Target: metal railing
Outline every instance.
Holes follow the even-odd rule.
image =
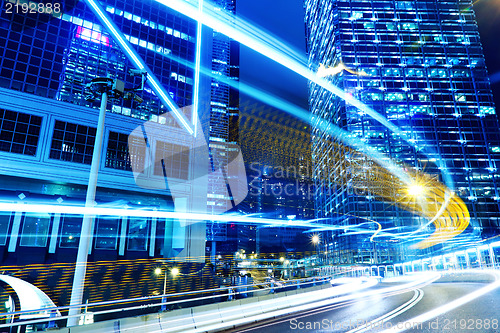
[[[143,297],[90,303],[76,305],[45,308],[33,310],[0,313],[0,319],[11,321],[10,323],[0,324],[0,328],[30,325],[36,325],[41,329],[57,327],[56,322],[63,326],[68,318],[81,317],[90,315],[94,317],[114,315],[114,319],[127,317],[134,311],[139,311],[143,314],[159,312],[162,306],[170,308],[186,306],[186,307],[235,300],[233,299],[251,297],[255,294],[260,295],[276,293],[289,290],[305,288],[328,282],[336,276],[326,275],[307,278],[288,280],[271,279],[261,283],[226,286],[218,288]],[[63,313],[67,312],[72,308],[86,308],[88,312],[72,315],[55,316],[58,311]],[[27,320],[18,319],[23,315],[27,315],[44,312],[50,317]]]

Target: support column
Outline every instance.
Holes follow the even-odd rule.
[[[489,254],[491,262],[491,266],[494,270],[496,267],[496,265],[494,252],[493,248],[491,244],[488,245]]]
[[[20,228],[21,220],[23,212],[15,212],[15,214],[12,229],[10,238],[9,243],[8,252],[15,252],[16,250],[17,242]]]
[[[57,241],[59,233],[59,229],[61,217],[61,214],[55,214],[54,216],[52,230],[49,245],[49,253],[55,253],[56,251]]]

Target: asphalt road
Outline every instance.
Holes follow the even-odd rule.
[[[288,332],[382,332],[392,328],[406,328],[405,332],[427,332],[431,333],[444,332],[474,332],[489,333],[500,332],[500,288],[492,291],[452,310],[439,315],[430,315],[428,320],[423,322],[413,321],[414,318],[442,306],[485,287],[488,283],[472,282],[445,282],[439,280],[422,288],[389,295],[384,294],[337,304],[249,325],[225,332],[283,333]],[[388,285],[380,284],[373,288],[380,289]]]

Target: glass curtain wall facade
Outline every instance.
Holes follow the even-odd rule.
[[[140,87],[141,78],[129,75],[129,70],[134,68],[112,38],[87,6],[84,1],[69,1],[64,3],[59,14],[28,14],[2,12],[0,23],[1,68],[0,75],[0,86],[76,104],[97,107],[99,106],[85,101],[84,86],[94,78],[108,75],[126,81],[126,87]],[[172,57],[194,62],[196,31],[196,22],[185,18],[156,2],[128,1],[104,1],[102,5],[108,15],[152,70],[180,108],[192,104],[193,86],[193,70],[181,63],[171,60]],[[147,88],[140,94],[144,101],[141,105],[133,101],[113,101],[107,108],[113,112],[140,119],[166,122],[165,118],[158,116],[166,112],[159,100],[152,91]]]
[[[230,156],[236,156],[239,149],[237,145],[238,134],[239,97],[238,92],[225,83],[212,78],[211,82],[209,146],[210,150],[211,168],[209,176],[208,213],[219,214],[233,208],[234,202],[231,194],[228,190],[227,179],[217,179],[221,176],[227,178],[226,174],[213,173],[222,166],[226,166],[230,161]],[[230,80],[238,80],[239,71],[238,56],[238,44],[220,32],[213,30],[211,71],[215,74]],[[214,221],[207,223],[207,241],[227,241],[228,237],[226,224]],[[235,0],[217,0],[213,3],[221,10],[235,14],[236,9]]]
[[[327,78],[335,84],[376,111],[402,130],[410,139],[411,145],[363,112],[315,84],[310,84],[310,107],[313,119],[312,142],[315,182],[319,190],[316,202],[317,217],[337,217],[333,223],[350,225],[372,220],[379,222],[383,228],[396,227],[394,233],[414,230],[428,221],[369,194],[353,190],[348,183],[340,185],[332,181],[332,175],[338,175],[344,163],[332,158],[332,151],[342,158],[348,158],[335,144],[335,139],[319,129],[319,124],[325,121],[334,123],[393,160],[437,177],[443,182],[442,173],[448,171],[454,182],[454,191],[464,200],[471,215],[471,224],[464,234],[477,239],[490,237],[498,233],[499,218],[498,165],[500,161],[500,132],[471,0],[420,0],[412,1],[306,0],[306,26],[310,69],[316,70],[322,65],[328,68],[342,64],[349,69]],[[354,262],[377,263],[399,260],[403,256],[446,249],[454,243],[438,245],[424,251],[410,252],[408,243],[393,241],[370,243],[369,237],[341,236],[342,232],[334,232],[331,249],[338,263]],[[337,213],[352,215],[339,223]],[[361,158],[351,157],[351,163],[367,163]],[[439,158],[445,162],[439,167]],[[434,152],[423,155],[422,151]]]
[[[0,154],[3,161],[0,165],[0,201],[35,202],[50,204],[80,204],[84,201],[97,125],[93,116],[98,113],[99,101],[91,102],[86,99],[85,86],[95,77],[108,76],[125,81],[125,88],[141,87],[141,77],[130,75],[133,64],[84,1],[63,1],[60,12],[51,15],[43,13],[31,14],[0,12]],[[148,121],[166,126],[168,134],[152,141],[151,160],[164,156],[177,156],[165,162],[167,169],[179,171],[169,176],[176,182],[189,181],[194,160],[185,141],[169,140],[182,130],[173,118],[162,116],[167,110],[153,91],[145,84],[145,90],[135,92],[143,101],[116,99],[108,100],[103,151],[96,202],[113,207],[155,208],[173,210],[173,199],[169,191],[140,187],[134,180],[132,165],[147,164],[143,137],[131,137],[132,130]],[[181,108],[193,104],[194,70],[186,64],[195,62],[197,27],[195,22],[154,1],[132,1],[108,0],[100,2],[105,12],[148,66],[175,103]],[[14,273],[27,264],[48,265],[54,263],[74,262],[79,241],[82,216],[64,214],[30,215],[23,212],[5,212],[0,215],[0,249],[3,267],[11,266]],[[94,238],[89,262],[141,259],[148,260],[169,255],[167,242],[172,242],[172,227],[167,219],[110,217],[95,219]],[[226,150],[237,139],[228,132],[238,115],[237,99],[228,87],[214,80],[205,87],[204,102],[210,105],[210,149],[219,143]],[[237,57],[230,56],[232,42],[215,31],[210,37],[209,64],[201,63],[225,77],[238,76]],[[225,209],[231,198],[220,198],[219,189],[214,184],[208,204],[216,208],[219,201]],[[157,162],[151,170],[152,176],[164,182],[164,171]],[[234,1],[220,1],[223,9],[234,11]],[[212,165],[216,168],[228,160],[222,153]],[[200,270],[196,263],[187,263],[185,269]],[[211,284],[215,280],[206,278],[199,283]],[[6,9],[5,3],[15,0],[1,0],[1,8]],[[150,291],[157,280],[148,282]],[[204,227],[200,246],[204,248]],[[146,286],[141,295],[149,295]],[[12,167],[17,164],[24,163],[22,168]]]
[[[82,106],[99,108],[99,101],[93,102],[86,99],[85,87],[93,78],[107,76],[123,80],[127,88],[140,88],[143,78],[131,75],[132,64],[84,1],[67,1],[54,13],[26,13],[3,10],[0,15],[0,87],[7,89]],[[35,108],[26,107],[25,113],[6,108],[0,108],[0,152],[34,157],[32,168],[38,168],[40,175],[34,175],[26,169],[25,178],[15,178],[2,174],[0,189],[3,194],[2,200],[31,200],[36,196],[50,203],[59,195],[67,201],[84,199],[81,186],[87,185],[75,174],[74,179],[61,176],[59,190],[48,191],[53,185],[46,181],[44,170],[51,165],[53,169],[64,168],[64,163],[69,163],[67,170],[79,165],[84,170],[91,162],[97,123],[90,125],[85,112],[71,111],[62,116],[55,111],[37,114]],[[173,59],[182,59],[192,63],[195,57],[196,23],[155,2],[110,0],[101,3],[104,10],[163,85],[179,108],[193,104],[193,81],[194,71],[185,64]],[[106,135],[104,168],[123,177],[119,195],[112,193],[116,190],[107,189],[98,193],[97,200],[114,201],[118,195],[123,202],[148,206],[172,206],[170,193],[144,193],[137,187],[131,189],[128,179],[132,178],[131,161],[144,164],[144,147],[129,147],[130,125],[135,118],[138,125],[150,121],[176,128],[180,126],[172,118],[160,116],[167,111],[153,92],[146,85],[144,90],[135,92],[144,100],[141,104],[134,100],[110,99],[107,110],[124,119],[123,125],[109,116],[105,124],[111,128]],[[117,219],[96,223],[95,249],[112,249],[124,255],[123,248],[117,249],[119,230],[122,234],[129,233],[131,238],[127,246],[128,251],[143,251],[142,257],[160,255],[164,235],[164,223],[145,219],[137,223],[131,220],[128,226]],[[76,248],[80,225],[62,216],[60,247]],[[31,235],[30,220],[28,216],[20,219],[21,227],[12,228],[12,234],[19,228],[22,240],[20,246],[48,247],[47,238],[48,230],[41,229],[42,235],[35,235],[41,242],[29,243],[24,235]],[[180,172],[171,176],[183,180],[188,178],[189,158],[181,154],[180,160],[168,162],[174,164],[171,168]],[[169,154],[171,150],[181,150],[179,145],[157,142],[155,155]],[[59,218],[44,218],[40,221],[49,221],[53,231],[59,228]],[[35,261],[55,260],[42,250]],[[152,248],[148,254],[143,240],[151,237],[159,239],[149,241]],[[11,155],[7,155],[2,168],[8,168]],[[16,224],[13,212],[7,222]],[[16,249],[15,242],[8,250],[13,253]],[[40,132],[51,133],[42,138]],[[7,1],[2,1],[2,8],[6,8]],[[144,138],[136,138],[139,143]]]

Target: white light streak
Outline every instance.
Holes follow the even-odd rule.
[[[218,215],[199,213],[191,213],[171,211],[139,210],[95,207],[56,205],[34,204],[4,203],[0,203],[0,211],[13,212],[74,214],[81,214],[79,215],[89,214],[97,216],[117,216],[140,217],[168,218],[197,221],[212,220],[222,222],[232,222],[292,226],[312,228],[318,227],[328,228],[328,225],[307,221],[293,220],[295,221],[262,218],[250,216],[234,215]],[[333,229],[337,228],[334,226],[329,226]]]
[[[446,313],[470,302],[500,287],[500,279],[499,281],[500,273],[496,271],[494,272],[487,272],[495,276],[496,280],[488,285],[471,293],[470,293],[455,300],[439,307],[408,320],[406,321],[413,323],[423,323]],[[403,332],[407,330],[403,328],[398,328],[395,326],[391,329],[386,330],[381,333],[388,333]],[[482,273],[483,275],[486,271],[477,271],[477,273]],[[470,269],[468,272],[472,272]]]
[[[163,103],[167,105],[167,106],[182,126],[187,130],[189,134],[193,134],[194,132],[185,116],[179,112],[179,108],[166,92],[156,77],[135,50],[130,46],[129,42],[125,39],[123,34],[110,19],[98,3],[94,0],[85,0],[89,5],[100,20],[102,24],[106,27],[114,39],[120,46],[137,69],[146,71],[148,75],[148,83],[155,92],[160,98]]]
[[[367,114],[393,132],[399,136],[413,148],[415,145],[406,134],[380,114],[334,85],[330,82],[320,77],[314,72],[310,70],[301,58],[290,56],[290,49],[285,49],[280,41],[267,34],[263,33],[260,29],[230,14],[215,10],[206,0],[203,12],[199,12],[193,3],[189,1],[177,0],[155,0],[158,2],[178,12],[204,24],[247,46],[252,49],[282,65],[334,94]],[[454,188],[453,180],[446,170],[442,169],[444,181],[447,186],[452,189]],[[444,162],[441,158],[437,160],[441,167],[445,168]],[[433,156],[438,155],[434,152],[431,152]]]
[[[192,123],[194,132],[193,134],[196,138],[197,132],[199,105],[200,78],[201,58],[201,52],[202,30],[202,22],[198,20],[197,25],[196,45],[195,56],[194,80],[193,95],[193,106]],[[198,10],[201,13],[203,9],[203,0],[199,0]]]

